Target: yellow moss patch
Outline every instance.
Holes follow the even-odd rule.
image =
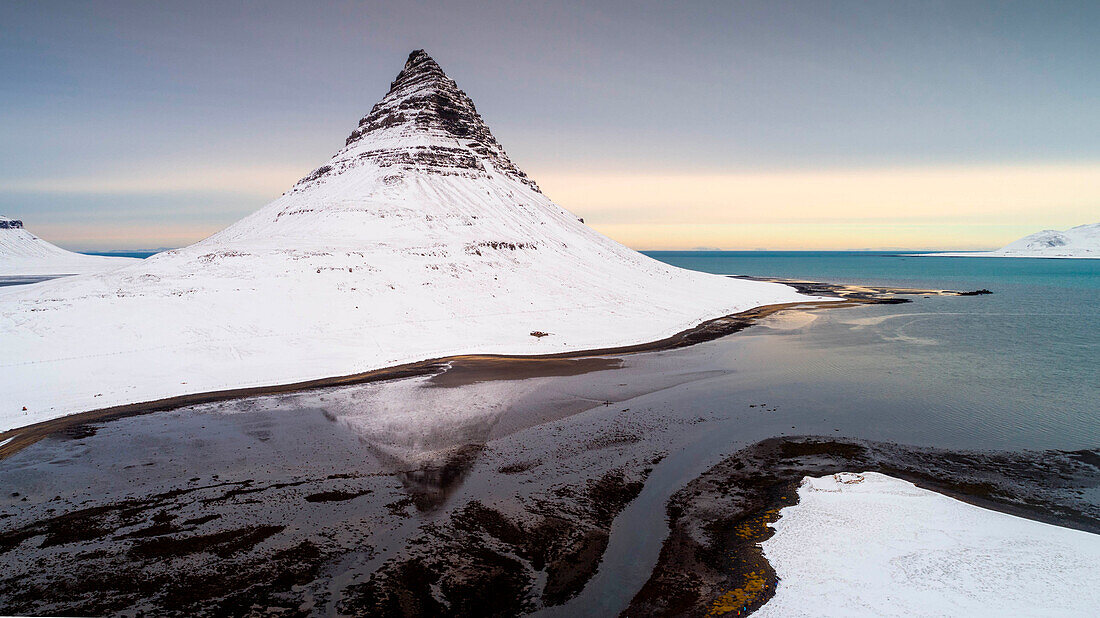
[[[733,530],[733,534],[738,538],[748,540],[758,537],[765,533],[767,524],[774,522],[777,518],[780,509],[769,509],[759,516],[741,521]]]
[[[744,585],[739,588],[726,592],[713,602],[707,616],[720,616],[732,612],[737,611],[761,598],[767,586],[766,573],[762,570],[756,570],[747,573]]]
[[[708,616],[720,616],[734,612],[738,612],[748,606],[764,600],[768,588],[767,571],[761,568],[745,572],[743,585],[735,589],[725,592],[712,602]],[[768,525],[778,519],[781,508],[771,508],[751,518],[744,519],[735,526],[732,532],[736,538],[749,542],[762,540],[769,530]],[[736,554],[730,558],[737,559]]]

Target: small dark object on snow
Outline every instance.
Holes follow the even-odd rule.
[[[541,338],[549,335],[550,333],[545,332],[541,331],[531,331],[530,335],[537,338]]]
[[[993,293],[989,290],[984,288],[980,290],[960,292],[959,295],[962,296],[966,296],[987,295]]]

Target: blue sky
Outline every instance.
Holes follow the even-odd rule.
[[[1036,229],[1100,221],[1100,2],[762,2],[440,3],[4,2],[0,14],[0,213],[19,218],[42,236],[77,250],[171,246],[197,240],[265,204],[335,152],[361,116],[383,95],[411,49],[424,47],[470,95],[510,155],[555,199],[603,231],[637,248],[677,248],[700,245],[734,248],[981,248],[995,246]],[[630,193],[640,179],[652,185],[645,196]]]

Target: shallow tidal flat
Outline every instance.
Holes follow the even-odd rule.
[[[0,462],[0,482],[10,490],[0,497],[0,613],[135,613],[312,615],[560,612],[585,615],[710,609],[715,598],[763,604],[775,583],[764,562],[749,570],[729,558],[758,559],[744,542],[767,532],[761,523],[806,476],[855,469],[887,472],[985,506],[1095,531],[1100,499],[1096,428],[1077,422],[1088,406],[1073,398],[1052,410],[1048,392],[1007,381],[962,388],[975,371],[950,325],[997,296],[916,298],[913,303],[783,312],[735,335],[679,349],[527,365],[519,372],[457,366],[436,375],[207,404],[80,426],[38,441]],[[764,570],[756,587],[746,574]]]

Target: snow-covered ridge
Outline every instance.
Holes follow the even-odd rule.
[[[774,597],[753,615],[764,616],[1078,616],[1095,615],[1100,602],[1100,535],[1045,524],[973,506],[888,476],[872,472],[805,479],[799,490],[799,503],[782,510],[775,535],[761,545],[780,579]]]
[[[1100,223],[1078,225],[1065,231],[1051,230],[1044,230],[1030,235],[1013,242],[998,250],[987,252],[962,252],[926,254],[932,256],[965,257],[1026,257],[1049,258],[1100,258]]]
[[[27,230],[21,220],[0,216],[0,277],[43,276],[54,276],[101,272],[139,261],[133,258],[93,256],[71,252],[45,241]]]
[[[109,273],[0,290],[0,369],[8,386],[0,405],[0,430],[81,411],[193,393],[288,383],[355,373],[420,360],[464,353],[538,354],[635,344],[661,339],[709,319],[763,305],[808,299],[784,285],[733,279],[674,268],[629,249],[593,231],[546,197],[513,165],[474,110],[472,103],[426,54],[414,51],[390,90],[333,158],[275,201],[208,239]]]

